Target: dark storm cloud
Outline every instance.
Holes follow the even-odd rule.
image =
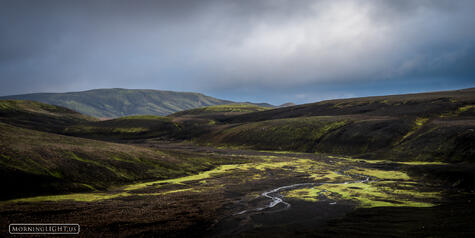
[[[370,82],[414,81],[425,82],[429,78],[436,78],[438,82],[471,85],[474,74],[475,32],[474,1],[423,0],[419,1],[326,0],[314,1],[267,0],[137,1],[17,1],[0,1],[0,79],[2,83],[0,94],[45,91],[66,91],[105,87],[149,88],[208,92],[234,98],[243,92],[263,95],[264,90],[296,92],[289,99],[306,101],[299,91],[318,90],[329,84],[338,85],[366,84]],[[261,100],[280,101],[275,96],[264,96]]]

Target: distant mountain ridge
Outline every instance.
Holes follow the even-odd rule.
[[[40,93],[16,95],[6,96],[0,97],[0,99],[12,99],[36,101],[65,107],[87,115],[102,118],[114,118],[123,116],[138,115],[166,115],[180,111],[201,107],[226,104],[235,103],[227,100],[222,100],[199,93],[187,92],[180,92],[156,90],[114,88],[112,89],[97,89],[77,92],[57,93]]]

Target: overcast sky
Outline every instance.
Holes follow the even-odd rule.
[[[201,92],[211,96],[238,101],[267,102],[277,104],[288,102],[303,103],[333,98],[390,94],[475,87],[475,1],[471,0],[378,0],[194,0],[184,1],[174,0],[160,1],[144,0],[128,1],[94,0],[90,1],[46,0],[37,1],[3,0],[0,4],[0,95],[18,94],[36,92],[56,92],[77,91],[98,88],[135,88]]]

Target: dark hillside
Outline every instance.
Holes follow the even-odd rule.
[[[228,127],[218,128],[212,133],[201,138],[212,143],[239,146],[256,149],[301,151],[306,152],[318,152],[356,156],[378,159],[389,159],[403,161],[442,161],[451,162],[472,161],[475,156],[475,89],[470,89],[442,92],[334,100],[249,113],[222,118],[221,123],[228,123]]]
[[[272,109],[274,107],[269,107],[259,106],[255,104],[245,103],[236,103],[234,104],[217,105],[199,108],[182,111],[169,115],[170,117],[179,118],[177,117],[188,118],[200,118],[220,121],[233,116],[246,114],[254,112],[258,112]]]
[[[91,138],[110,140],[125,139],[136,139],[159,138],[165,139],[174,138],[182,131],[182,126],[172,121],[170,117],[154,116],[148,115],[150,116],[132,116],[122,117],[114,119],[101,121],[93,121],[80,123],[67,127],[62,130],[62,134]]]
[[[422,117],[433,117],[454,115],[467,116],[475,116],[475,88],[459,90],[413,94],[370,97],[343,99],[331,100],[282,108],[236,116],[225,120],[228,122],[250,122],[274,119],[308,116],[325,116],[362,114],[372,116]]]
[[[59,132],[63,130],[63,128],[80,123],[84,123],[96,121],[97,119],[84,115],[66,108],[42,103],[32,101],[16,100],[0,100],[0,122],[6,123],[11,125],[44,131],[55,132]]]
[[[0,185],[9,193],[2,193],[0,200],[44,194],[56,194],[107,189],[111,186],[125,184],[147,179],[161,179],[172,178],[209,169],[222,162],[212,157],[190,156],[184,156],[177,154],[144,147],[106,142],[60,135],[21,128],[6,124],[0,122]]]

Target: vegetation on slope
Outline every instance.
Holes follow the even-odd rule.
[[[55,132],[60,131],[65,127],[81,123],[96,121],[96,119],[91,117],[86,116],[66,108],[42,103],[32,101],[18,100],[0,100],[0,122],[6,123],[17,126],[45,131],[50,131]]]
[[[41,93],[18,95],[0,97],[0,99],[14,99],[31,100],[65,107],[84,114],[101,118],[112,118],[131,115],[165,115],[184,110],[206,106],[214,105],[227,104],[231,103],[230,101],[222,100],[211,97],[198,93],[149,90],[117,89],[97,89],[88,91],[64,93]]]
[[[225,113],[236,113],[240,114],[254,112],[262,111],[271,109],[273,107],[264,107],[252,104],[244,103],[237,103],[235,104],[228,104],[211,106],[193,109],[183,111],[172,114],[171,116],[177,117],[182,116],[189,116],[198,115],[202,116],[204,114]],[[236,115],[232,114],[230,115]]]
[[[286,150],[310,152],[320,152],[347,155],[357,155],[376,159],[380,158],[404,161],[414,160],[421,161],[442,161],[451,162],[472,161],[475,156],[475,120],[474,115],[475,89],[406,95],[387,96],[325,101],[317,103],[250,113],[222,118],[220,122],[229,125],[225,127],[217,127],[213,132],[201,137],[199,141],[258,149],[275,150]]]
[[[258,121],[274,119],[299,117],[306,116],[355,115],[363,114],[369,116],[420,117],[425,118],[430,117],[451,116],[475,116],[475,111],[473,107],[475,104],[475,88],[461,90],[437,92],[413,94],[385,96],[342,99],[322,101],[317,103],[305,104],[246,114],[233,117],[226,120],[228,122],[238,123]]]
[[[159,116],[128,116],[115,119],[101,121],[89,122],[78,124],[66,128],[61,132],[64,134],[90,138],[115,139],[138,139],[155,138],[159,137],[164,138],[172,138],[177,137],[181,130],[181,128],[177,123],[173,122],[171,118]]]
[[[157,150],[148,148],[65,136],[16,127],[8,124],[0,123],[0,179],[2,186],[9,193],[3,193],[0,199],[4,199],[31,195],[72,192],[101,189],[105,189],[113,185],[128,183],[138,180],[151,179],[162,179],[180,176],[211,168],[222,161],[213,158],[165,153]]]
[[[303,118],[281,119],[244,124],[233,127],[229,127],[218,131],[208,137],[208,141],[215,143],[227,143],[239,145],[243,145],[250,148],[257,149],[269,149],[288,150],[312,152],[315,146],[322,137],[330,131],[343,126],[349,122],[348,119],[332,117],[307,117]]]

